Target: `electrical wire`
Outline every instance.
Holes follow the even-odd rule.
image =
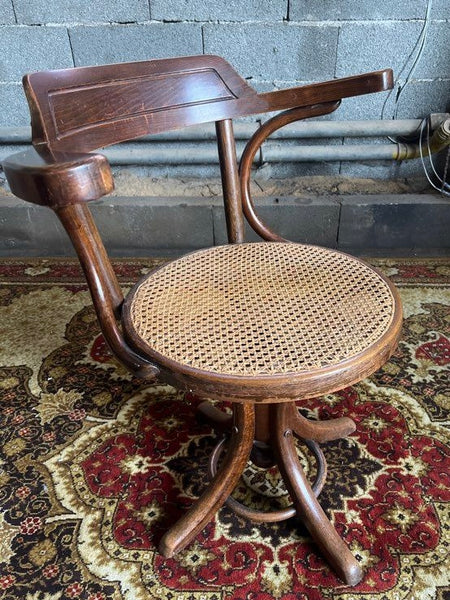
[[[399,100],[405,89],[409,84],[416,68],[422,56],[424,50],[429,28],[432,5],[432,0],[428,0],[422,29],[418,39],[414,47],[400,71],[395,87],[390,91],[383,104],[381,114],[381,118],[384,119],[384,117],[387,105],[394,91],[396,91],[393,114],[391,118],[395,120],[398,116],[399,106]],[[403,84],[401,77],[407,66],[411,58],[417,50],[417,53]],[[396,141],[390,138],[390,141]]]
[[[398,116],[400,102],[400,98],[404,91],[411,81],[412,77],[419,62],[423,54],[428,34],[432,5],[432,0],[428,0],[422,30],[414,47],[400,71],[395,87],[390,91],[383,104],[380,118],[384,119],[387,106],[394,92],[396,92],[394,102],[393,112],[391,118],[395,120]],[[424,118],[419,128],[419,137],[420,157],[425,176],[432,187],[444,195],[450,197],[450,186],[446,179],[449,171],[450,155],[450,147],[448,147],[443,177],[438,174],[430,149],[430,123],[428,118]],[[440,187],[434,183],[424,160],[423,149],[424,133],[425,127],[427,128],[426,137],[429,163],[433,174]],[[412,56],[417,53],[410,68],[404,82],[400,79]],[[397,143],[398,140],[388,137],[391,142]]]

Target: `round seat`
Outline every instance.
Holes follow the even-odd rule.
[[[123,314],[124,330],[129,343],[169,374],[185,387],[215,397],[259,401],[278,401],[327,393],[346,386],[365,377],[385,362],[395,348],[401,325],[400,301],[393,285],[374,269],[357,259],[336,251],[304,244],[261,242],[213,247],[186,255],[152,272],[136,285],[125,302]]]

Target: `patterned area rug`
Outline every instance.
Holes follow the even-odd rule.
[[[78,265],[73,261],[4,261],[0,263],[0,361],[1,423],[0,446],[0,599],[51,600],[81,599],[92,600],[265,600],[332,599],[421,600],[450,598],[449,435],[450,381],[450,260],[374,260],[400,286],[405,312],[404,333],[396,356],[375,375],[358,385],[320,399],[309,400],[301,406],[310,418],[352,417],[358,429],[350,438],[322,445],[330,468],[320,500],[334,525],[364,567],[365,577],[355,589],[344,586],[321,559],[302,524],[293,519],[272,525],[247,522],[224,507],[194,542],[173,559],[163,559],[154,549],[168,525],[184,511],[204,488],[207,459],[217,441],[210,428],[195,421],[196,398],[184,398],[168,386],[150,386],[129,376],[111,356],[102,339]],[[278,473],[249,466],[235,496],[256,507],[287,504],[288,499],[279,485]],[[159,261],[117,261],[114,263],[124,288]],[[300,458],[313,478],[315,466],[306,448],[299,447]]]

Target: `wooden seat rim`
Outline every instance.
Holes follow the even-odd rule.
[[[388,287],[393,297],[394,309],[390,325],[379,339],[361,352],[335,364],[320,368],[290,373],[251,376],[224,374],[199,369],[176,361],[156,351],[136,334],[130,315],[130,308],[135,294],[140,285],[168,263],[160,266],[148,273],[135,284],[124,301],[122,312],[122,322],[124,334],[127,341],[138,352],[158,365],[162,377],[169,382],[173,382],[187,390],[206,394],[216,399],[230,398],[236,401],[267,402],[283,402],[293,399],[308,398],[333,392],[358,382],[374,372],[387,361],[395,350],[401,333],[402,317],[402,308],[400,296],[393,283],[378,270],[360,259],[339,251],[335,251],[363,264],[376,273]],[[183,255],[195,254],[198,251]]]

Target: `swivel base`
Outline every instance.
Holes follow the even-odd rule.
[[[229,432],[228,450],[218,469],[219,460],[225,446],[225,440],[221,440],[214,449],[209,464],[210,485],[199,499],[190,509],[166,534],[161,541],[160,550],[163,555],[170,556],[184,548],[213,517],[216,511],[225,503],[242,516],[259,522],[273,522],[289,518],[296,515],[302,519],[323,555],[340,578],[347,584],[353,586],[361,580],[363,573],[359,564],[326,516],[317,499],[326,479],[326,461],[318,443],[345,437],[355,430],[355,423],[349,418],[334,419],[324,422],[313,422],[300,415],[294,402],[278,403],[255,407],[251,404],[233,404],[233,417],[227,415],[205,401],[199,408],[200,417],[222,433]],[[262,468],[277,465],[293,503],[292,507],[267,513],[250,509],[230,497],[243,472],[249,459]],[[303,441],[315,456],[317,463],[317,476],[312,486],[308,481],[297,456],[295,436]]]

